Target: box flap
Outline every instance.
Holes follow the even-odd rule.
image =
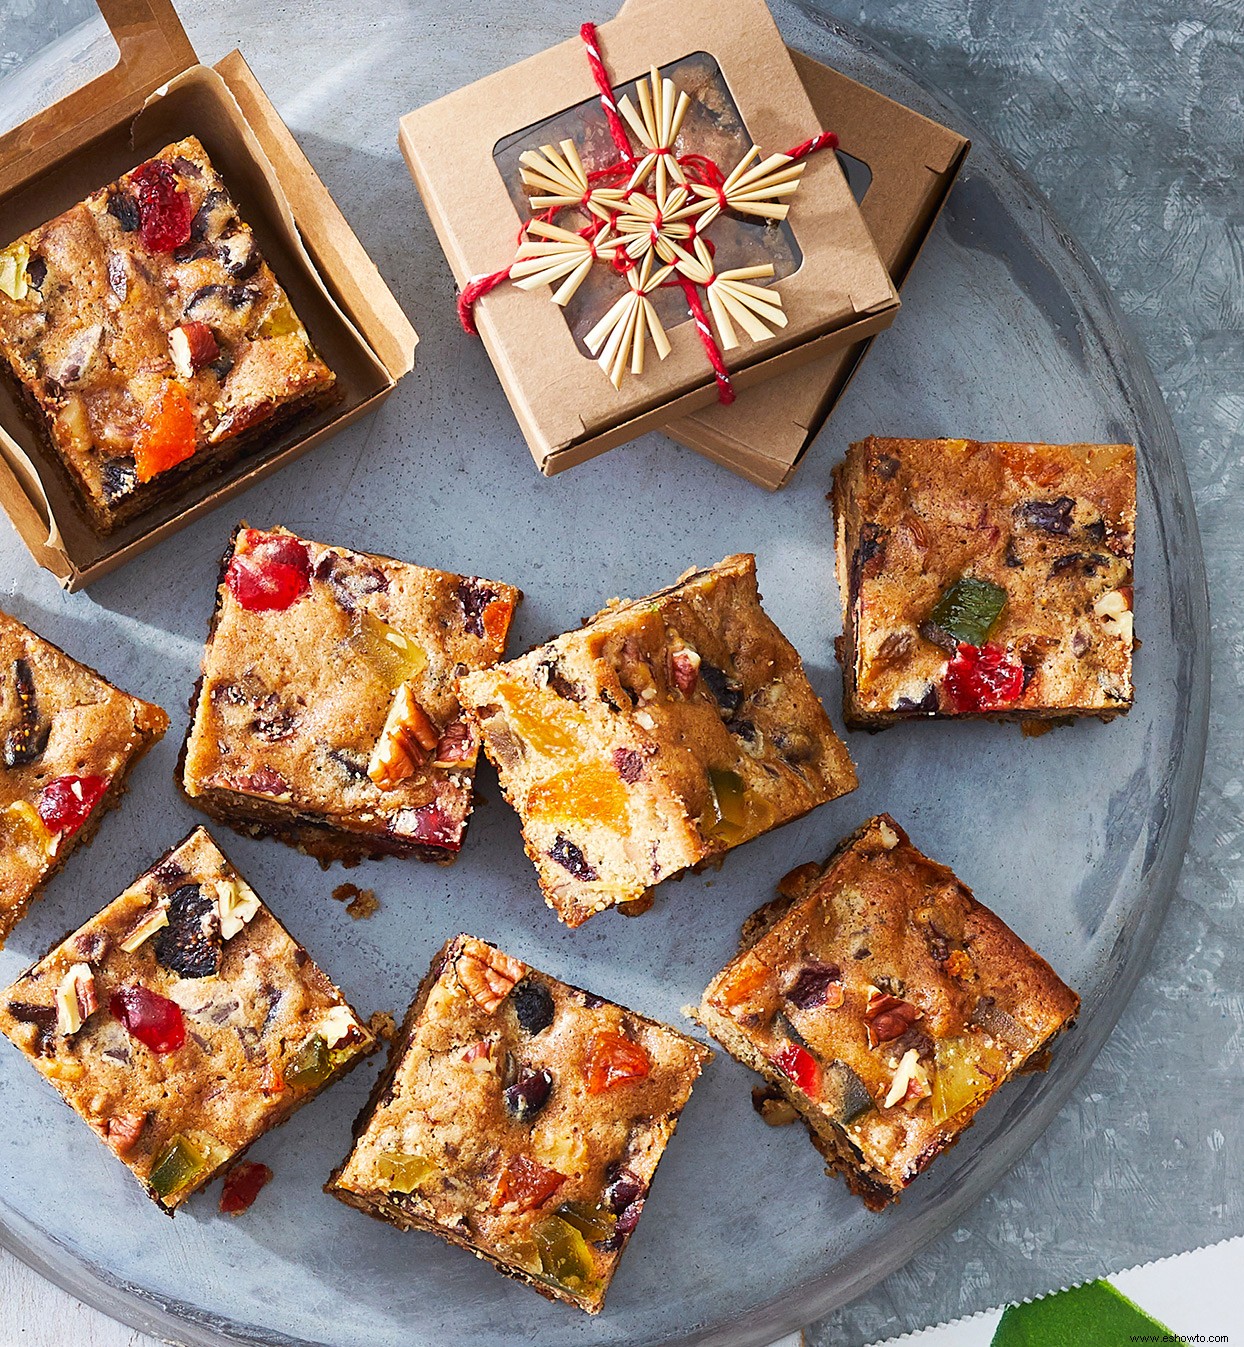
[[[395,382],[413,368],[418,335],[295,139],[273,107],[240,52],[235,50],[215,64],[267,157],[271,161],[295,220],[304,222],[300,228],[301,237],[321,275],[330,278],[353,319]]]
[[[60,158],[87,143],[121,119],[136,112],[151,92],[198,60],[170,0],[96,0],[120,52],[118,63],[111,69],[0,137],[0,197],[16,189]]]

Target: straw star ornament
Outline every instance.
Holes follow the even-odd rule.
[[[583,340],[613,385],[620,389],[626,374],[642,376],[649,341],[661,361],[672,349],[650,296],[660,287],[679,286],[715,376],[720,400],[729,403],[735,397],[721,353],[740,346],[740,330],[753,341],[763,341],[788,322],[777,289],[755,283],[775,275],[771,264],[717,270],[708,229],[724,213],[776,222],[786,217],[810,153],[838,146],[833,132],[822,132],[787,153],[764,156],[754,145],[727,174],[707,157],[678,149],[679,136],[693,100],[654,67],[631,95],[615,100],[592,24],[580,29],[618,156],[616,163],[588,172],[572,139],[522,152],[519,172],[536,216],[523,226],[516,258],[507,269],[469,282],[459,298],[459,316],[466,331],[474,332],[473,304],[506,279],[527,291],[549,286],[553,303],[565,306],[597,265],[610,266],[627,288]],[[569,209],[587,215],[588,223],[577,231],[556,223],[555,216]],[[642,150],[636,153],[627,130],[628,123]]]

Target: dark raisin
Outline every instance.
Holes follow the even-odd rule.
[[[141,218],[137,201],[130,193],[122,191],[114,191],[108,198],[107,207],[108,213],[112,215],[123,232],[133,232],[139,228]]]
[[[5,734],[3,745],[3,761],[6,768],[28,765],[36,761],[42,754],[46,747],[50,732],[50,724],[40,724],[33,672],[25,657],[14,660],[13,673],[17,699],[18,723]]]
[[[510,996],[520,1027],[528,1034],[534,1036],[546,1029],[553,1022],[555,1011],[552,997],[545,984],[528,977],[516,986]]]
[[[36,255],[29,259],[26,269],[26,277],[29,284],[37,290],[41,291],[47,275],[47,264],[43,257]]]
[[[236,280],[243,281],[250,279],[258,270],[263,259],[257,248],[251,245],[246,252],[240,258],[234,259],[230,250],[226,248],[222,249],[222,261],[227,272]]]
[[[699,671],[701,678],[707,686],[723,715],[727,719],[732,718],[742,703],[742,692],[738,685],[719,668],[706,660],[702,660]]]
[[[32,1024],[38,1029],[39,1035],[38,1050],[42,1056],[52,1052],[58,1016],[55,1006],[46,1006],[20,1001],[11,1001],[8,1005],[9,1014],[19,1022]]]
[[[1022,559],[1016,552],[1013,539],[1008,538],[1004,559],[1006,567],[1014,569],[1022,567],[1023,563]]]
[[[566,677],[555,659],[540,661],[538,668],[544,679],[545,684],[558,695],[565,699],[575,702],[581,702],[585,699],[583,689],[576,683]]]
[[[755,745],[759,742],[759,734],[754,723],[750,720],[744,719],[733,719],[727,724],[730,732],[750,744]]]
[[[1036,667],[1027,663],[1021,663],[1022,679],[1021,692],[1026,692],[1036,674]]]
[[[827,1003],[829,986],[842,983],[842,970],[836,965],[828,965],[817,962],[812,962],[802,968],[794,983],[786,992],[786,999],[798,1008],[806,1010]]]
[[[227,296],[229,304],[233,309],[237,310],[249,307],[262,298],[261,292],[257,288],[246,286],[236,286],[228,290]]]
[[[106,459],[101,468],[101,487],[106,500],[111,503],[134,491],[138,484],[136,462],[132,456],[122,456]]]
[[[212,283],[203,286],[193,292],[189,297],[184,305],[183,314],[190,317],[195,311],[218,297],[222,300],[228,300],[231,293],[228,287],[219,283]]]
[[[573,842],[559,833],[548,855],[575,877],[586,882],[596,881],[599,877],[597,871],[586,859],[581,849]]]
[[[1091,645],[1091,641],[1089,637],[1084,631],[1077,629],[1073,635],[1071,643],[1072,652],[1077,657],[1081,657],[1086,654]]]
[[[261,706],[256,708],[259,713],[251,723],[251,730],[257,738],[270,743],[280,742],[292,737],[299,723],[297,712],[291,708],[281,706],[277,694],[273,693],[266,698]]]
[[[928,714],[936,713],[939,709],[939,699],[937,687],[933,684],[927,684],[919,702],[905,696],[898,698],[895,704],[895,709],[899,711],[910,711]]]
[[[644,1203],[646,1191],[642,1181],[630,1170],[615,1164],[610,1170],[603,1200],[617,1216],[613,1231],[605,1240],[597,1242],[597,1246],[605,1251],[613,1251],[621,1248],[638,1223]]]
[[[465,629],[472,635],[483,638],[485,634],[482,618],[483,613],[489,604],[498,598],[497,592],[475,578],[466,578],[457,586],[456,595],[462,610]]]
[[[205,239],[211,220],[212,211],[225,199],[225,194],[218,190],[213,189],[206,194],[191,221],[190,236],[192,240],[199,241]]]
[[[333,590],[333,596],[348,613],[353,613],[358,606],[358,601],[370,594],[382,594],[389,586],[389,577],[379,568],[364,562],[352,562],[334,552],[325,552],[315,569],[315,578]]]
[[[622,708],[618,704],[607,689],[602,689],[599,695],[599,700],[615,713],[620,713]]]
[[[1051,501],[1034,500],[1021,503],[1015,509],[1015,517],[1021,525],[1064,537],[1070,533],[1075,500],[1064,496]]]
[[[619,748],[614,750],[612,759],[615,769],[623,781],[629,784],[633,784],[643,776],[644,766],[643,756],[635,750],[627,748]]]
[[[553,1074],[546,1068],[536,1071],[520,1068],[515,1082],[503,1091],[504,1102],[508,1113],[518,1122],[531,1122],[547,1103],[553,1084]]]
[[[201,178],[202,174],[200,167],[185,156],[179,155],[170,160],[171,164],[179,170],[184,175],[195,178]]]
[[[896,474],[900,465],[899,460],[890,455],[879,454],[871,464],[872,470],[885,480],[892,480]]]
[[[1096,576],[1100,567],[1109,566],[1111,558],[1099,553],[1073,553],[1057,558],[1050,566],[1050,576],[1054,577],[1079,565],[1082,575],[1089,579]]]
[[[168,925],[156,933],[152,944],[158,964],[182,977],[197,978],[217,975],[220,968],[222,953],[219,917],[214,899],[200,885],[188,884],[180,887],[170,897],[168,911]]]
[[[212,371],[220,381],[224,381],[234,367],[235,359],[233,355],[223,350],[216,360],[206,367]]]
[[[1105,543],[1107,530],[1104,520],[1099,519],[1085,526],[1084,533],[1092,540],[1098,543]]]

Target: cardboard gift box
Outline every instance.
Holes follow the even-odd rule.
[[[842,152],[861,167],[861,211],[895,285],[901,288],[932,229],[970,148],[970,140],[795,50],[790,52],[822,124],[838,132]],[[837,403],[872,341],[865,340],[742,393],[730,407],[712,406],[661,427],[670,437],[771,491],[788,482]]]
[[[105,538],[94,530],[66,475],[8,379],[0,380],[0,501],[37,562],[71,591],[82,587],[221,504],[379,405],[413,364],[417,335],[339,210],[238,52],[210,67],[200,64],[169,0],[98,0],[121,56],[113,68],[0,137],[0,246],[50,220],[169,144],[192,134],[200,139],[320,354],[337,375],[337,400],[297,420],[220,472],[158,504]]]
[[[460,288],[511,263],[520,227],[531,214],[519,180],[519,155],[573,138],[588,172],[615,154],[583,39],[577,36],[404,116],[399,142]],[[718,384],[681,290],[653,291],[670,348],[664,360],[650,354],[642,370],[613,383],[597,364],[585,340],[608,294],[603,286],[588,287],[595,312],[574,313],[579,294],[562,310],[545,289],[528,292],[507,281],[486,293],[475,305],[474,319],[539,468],[550,475],[717,401]],[[630,4],[595,32],[600,55],[614,90],[641,107],[651,67],[697,95],[677,145],[679,153],[707,151],[728,172],[753,143],[767,155],[800,145],[822,128],[818,116],[763,0],[732,0],[727,24],[715,0],[648,0]],[[834,153],[808,157],[788,217],[777,226],[734,221],[713,259],[718,271],[773,262],[785,325],[722,352],[733,385],[738,392],[858,343],[891,323],[899,300]],[[627,286],[600,268],[616,299]],[[727,346],[714,313],[717,344]]]

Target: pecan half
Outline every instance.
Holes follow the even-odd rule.
[[[490,1013],[495,1011],[527,972],[526,966],[519,961],[477,939],[467,939],[455,961],[455,971],[461,984],[481,1008]]]
[[[407,681],[398,688],[383,728],[368,765],[368,775],[381,790],[391,790],[414,773],[438,747],[440,734],[414,696],[412,685]]]
[[[922,1016],[923,1012],[909,1002],[875,990],[870,995],[865,1015],[869,1046],[873,1048],[900,1037]]]

